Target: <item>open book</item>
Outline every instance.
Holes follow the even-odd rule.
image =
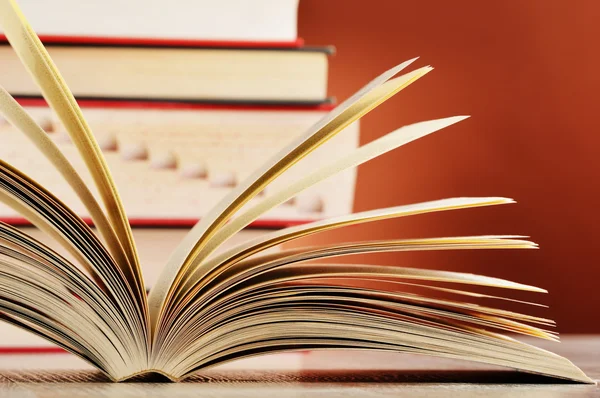
[[[147,296],[130,227],[108,168],[77,104],[43,46],[12,0],[0,0],[0,21],[11,44],[68,131],[92,175],[102,202],[97,200],[56,146],[5,90],[0,91],[0,107],[5,118],[29,137],[65,178],[89,211],[99,236],[53,194],[20,171],[0,160],[0,198],[67,249],[75,260],[71,261],[10,225],[0,224],[0,307],[2,319],[45,338],[94,365],[116,382],[153,371],[176,381],[205,368],[249,356],[291,350],[322,349],[370,349],[422,354],[483,362],[580,382],[594,382],[567,359],[520,342],[502,332],[559,340],[550,320],[471,302],[482,299],[493,301],[512,300],[501,293],[482,294],[467,286],[487,286],[493,289],[545,292],[539,288],[495,278],[454,272],[386,266],[331,263],[333,258],[361,253],[390,251],[536,248],[535,244],[518,236],[477,236],[350,242],[336,245],[298,248],[265,254],[266,249],[310,234],[380,220],[437,212],[513,203],[510,199],[495,197],[446,199],[363,212],[278,230],[215,255],[216,248],[266,211],[328,177],[466,118],[453,117],[405,126],[346,155],[332,154],[331,163],[304,175],[294,183],[267,194],[251,207],[245,205],[281,174],[350,124],[433,69],[428,66],[394,77],[415,60],[407,61],[380,75],[314,125],[305,135],[272,157],[228,195],[193,228],[171,256],[159,280]],[[402,287],[418,288],[421,293],[406,293]],[[523,306],[536,304],[520,301]]]

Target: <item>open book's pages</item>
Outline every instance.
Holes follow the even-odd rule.
[[[427,66],[394,77],[415,61],[407,61],[378,76],[277,153],[265,157],[265,162],[239,184],[195,225],[172,253],[147,297],[135,242],[112,177],[102,153],[77,104],[43,46],[12,0],[0,0],[0,21],[14,50],[67,130],[91,174],[98,195],[94,195],[56,145],[5,90],[0,97],[0,108],[6,119],[24,133],[52,163],[79,196],[98,230],[98,235],[55,195],[9,163],[0,160],[0,200],[20,213],[69,252],[72,260],[8,224],[0,223],[0,308],[6,321],[37,334],[80,357],[116,381],[155,371],[175,381],[206,368],[255,355],[292,350],[350,348],[412,353],[483,362],[580,382],[594,382],[565,358],[514,339],[513,333],[557,341],[551,320],[527,314],[527,307],[535,304],[521,301],[523,312],[500,309],[512,290],[543,294],[544,289],[496,278],[448,271],[365,264],[336,264],[337,257],[377,251],[491,249],[531,249],[537,246],[522,236],[472,236],[349,242],[334,245],[265,252],[273,246],[312,234],[384,219],[513,203],[501,197],[450,198],[344,215],[274,231],[218,252],[219,248],[235,234],[270,209],[331,176],[465,119],[463,115],[408,125],[347,153],[331,153],[329,162],[304,173],[294,181],[266,192],[260,201],[249,203],[271,183],[345,128],[433,69]]]
[[[185,228],[144,227],[131,230],[138,250],[145,286],[148,291],[155,284],[164,265],[167,261],[171,252],[185,236],[189,229]],[[18,355],[65,354],[65,350],[39,336],[34,335],[16,326],[0,321],[0,369],[6,369],[13,355]],[[75,258],[61,246],[57,246],[52,238],[35,227],[29,226],[19,226],[18,229],[23,233],[38,241],[51,247],[60,255],[72,262],[76,262]],[[239,232],[218,249],[218,252],[222,252],[238,245],[248,240],[255,239],[272,231],[271,229],[255,228],[248,228]],[[19,357],[19,363],[31,368],[36,359],[26,359]],[[264,253],[275,253],[280,248],[274,247]],[[81,364],[81,360],[76,361],[67,361],[68,364]],[[2,354],[10,354],[10,358],[2,359]],[[34,366],[38,368],[44,368],[44,363]]]
[[[286,146],[325,115],[332,107],[285,107],[241,106],[93,101],[79,101],[83,113],[93,132],[111,172],[132,225],[162,225],[191,226],[264,161],[266,156]],[[295,197],[263,214],[252,227],[279,227],[352,212],[356,170],[349,169],[300,193]],[[0,158],[21,170],[55,194],[85,220],[90,214],[59,172],[28,138],[7,122],[0,123]],[[93,191],[93,179],[64,126],[44,101],[16,98],[58,147]],[[331,153],[345,153],[357,148],[359,141],[359,123],[355,122],[342,133],[333,138],[283,175],[251,203],[259,202],[268,191],[287,185],[316,166],[328,164]],[[0,202],[0,220],[22,221],[17,211]]]

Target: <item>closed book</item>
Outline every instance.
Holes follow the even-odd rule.
[[[298,0],[171,0],[167,2],[159,0],[109,0],[97,1],[63,0],[42,1],[38,0],[20,0],[19,3],[32,22],[33,29],[40,35],[57,35],[107,37],[188,39],[210,41],[255,41],[277,42],[285,45],[295,43],[297,39]]]
[[[281,101],[289,103],[319,103],[327,100],[327,82],[328,56],[333,51],[331,47],[278,47],[276,43],[216,43],[188,40],[137,40],[128,38],[104,40],[96,38],[41,36],[53,60],[63,72],[64,78],[78,98],[126,98],[131,100],[154,98],[173,100],[214,101],[250,101],[268,103]],[[0,84],[13,95],[40,95],[40,91],[27,72],[20,66],[19,58],[3,38],[0,42],[0,62],[3,72],[0,78]]]
[[[331,110],[332,105],[300,106],[249,104],[200,104],[189,102],[79,100],[80,105],[97,140],[116,181],[131,225],[191,227],[264,161],[267,154],[281,150],[296,139]],[[348,170],[334,177],[326,184],[319,184],[271,210],[252,223],[251,227],[278,228],[352,212],[356,170]],[[85,207],[60,174],[29,140],[8,123],[0,123],[0,158],[13,164],[48,187],[88,222],[90,217]],[[16,98],[46,131],[47,135],[64,153],[87,183],[92,184],[92,179],[61,121],[41,99]],[[348,153],[359,145],[359,123],[355,122],[308,157],[307,161],[295,166],[252,202],[257,202],[274,189],[292,181],[315,166],[327,163],[331,152]],[[26,222],[15,210],[0,202],[0,220],[22,226]]]

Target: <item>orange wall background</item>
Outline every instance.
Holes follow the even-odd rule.
[[[400,126],[417,121],[462,114],[473,115],[470,119],[390,153],[359,168],[355,210],[359,211],[456,196],[506,196],[516,199],[519,204],[418,216],[340,230],[331,234],[315,236],[301,243],[476,234],[525,234],[541,245],[541,250],[413,253],[393,253],[347,258],[343,261],[366,262],[465,271],[512,279],[546,288],[551,294],[531,297],[551,306],[538,314],[556,319],[559,332],[600,332],[599,177],[600,132],[598,128],[600,81],[600,2],[555,0],[499,1],[461,0],[416,1],[300,0],[299,34],[309,45],[334,44],[338,53],[330,59],[330,93],[341,101],[385,69],[412,57],[421,56],[415,66],[432,65],[435,70],[362,119],[361,142],[366,143]]]

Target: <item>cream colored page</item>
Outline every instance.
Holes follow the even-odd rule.
[[[308,247],[303,247],[285,250],[274,253],[254,256],[236,263],[222,273],[219,279],[226,283],[229,279],[235,279],[264,270],[289,264],[312,260],[374,252],[409,251],[454,250],[499,249],[532,249],[537,248],[537,244],[526,240],[516,239],[512,236],[468,236],[464,237],[432,238],[387,240],[332,244],[324,246]]]
[[[200,281],[211,269],[211,265],[203,266],[202,261],[212,252],[224,242],[240,230],[274,207],[288,200],[308,188],[338,173],[350,168],[355,167],[387,152],[439,130],[465,119],[465,115],[423,122],[405,126],[355,150],[350,154],[322,167],[307,175],[303,178],[276,192],[269,195],[258,204],[243,212],[229,223],[223,226],[209,241],[206,245],[204,254],[196,257],[190,266],[189,275],[184,281],[184,285],[191,281]]]
[[[317,304],[324,309],[335,309],[341,303],[358,311],[372,311],[370,304],[385,307],[396,315],[410,313],[419,316],[449,319],[467,324],[534,336],[545,339],[557,341],[557,336],[555,332],[543,329],[548,324],[514,313],[499,312],[503,315],[494,315],[499,311],[490,307],[476,307],[459,302],[446,300],[433,300],[413,294],[405,294],[359,286],[363,276],[350,268],[351,274],[347,276],[332,275],[333,280],[351,281],[357,283],[352,286],[334,285],[337,289],[327,284],[326,269],[320,270],[318,266],[307,267],[305,276],[303,269],[296,269],[296,274],[292,274],[295,268],[289,268],[286,273],[274,272],[272,282],[265,281],[273,286],[291,286],[287,295],[283,287],[271,295],[265,295],[255,300],[245,302],[240,301],[238,306],[230,307],[224,313],[213,307],[213,313],[224,319],[233,318],[257,309],[268,308],[277,305],[293,306],[294,303]],[[187,341],[181,342],[184,347],[203,335],[205,329],[197,328],[192,335],[186,334]],[[337,274],[343,274],[343,269],[337,265],[328,265]],[[385,316],[373,321],[373,323],[386,322]],[[533,326],[525,322],[539,323],[543,326]],[[381,314],[373,311],[376,316]],[[253,325],[249,320],[248,325]]]
[[[191,371],[213,361],[220,364],[219,357],[226,359],[244,357],[244,352],[259,352],[279,347],[280,350],[291,349],[295,346],[306,344],[317,348],[367,348],[376,350],[417,352],[423,354],[450,358],[471,360],[581,381],[588,383],[594,382],[566,359],[535,347],[508,339],[504,340],[489,332],[487,340],[483,332],[475,334],[475,330],[458,332],[424,323],[416,323],[406,318],[395,320],[387,324],[374,323],[376,318],[367,315],[341,314],[333,311],[317,314],[307,311],[289,309],[285,314],[268,313],[253,317],[255,326],[244,327],[245,332],[243,338],[238,338],[236,346],[231,346],[231,340],[220,341],[210,347],[212,352],[219,352],[209,357],[189,357],[185,363],[181,363],[173,369],[175,373]],[[230,336],[236,336],[232,331],[243,327],[244,319],[232,323],[226,330],[230,332]],[[341,329],[345,331],[345,338],[340,340],[339,333]],[[316,342],[315,335],[321,336]]]
[[[69,338],[89,351],[91,358],[102,358],[101,364],[119,357],[119,353],[113,344],[118,345],[119,341],[115,340],[112,344],[103,333],[110,333],[99,316],[68,291],[68,286],[47,273],[42,274],[31,272],[29,268],[12,259],[0,257],[2,268],[0,275],[0,285],[3,289],[5,295],[12,296],[17,303],[23,307],[33,309],[31,314],[39,314],[40,321],[46,324],[51,321],[55,321],[54,327],[58,327],[60,331],[70,333]]]
[[[129,338],[139,355],[146,355],[144,325],[134,301],[131,299],[133,292],[119,268],[115,266],[113,261],[104,247],[88,226],[67,207],[50,193],[18,171],[0,160],[0,182],[2,186],[0,190],[0,200],[16,210],[43,231],[63,246],[92,276],[95,280],[117,305],[124,320],[127,324],[129,329]]]
[[[263,236],[230,249],[208,260],[205,265],[206,269],[222,268],[275,245],[308,235],[346,226],[387,219],[434,212],[511,203],[511,199],[490,197],[492,198],[454,198],[374,210],[342,216],[312,223],[283,229]],[[184,291],[195,285],[194,290],[190,292],[186,301],[195,296],[199,290],[207,281],[190,280]]]
[[[505,318],[508,323],[511,319],[546,326],[555,326],[553,320],[487,306],[444,298],[433,298],[413,293],[406,293],[401,290],[401,285],[419,286],[441,291],[446,290],[436,285],[427,285],[428,282],[443,282],[528,291],[540,293],[542,289],[495,278],[487,279],[482,276],[435,270],[422,270],[413,268],[354,264],[308,264],[269,270],[256,275],[245,278],[239,286],[228,287],[226,293],[205,307],[200,308],[192,317],[188,317],[185,324],[180,324],[181,330],[196,329],[200,335],[202,328],[211,323],[223,307],[244,312],[245,301],[259,305],[272,298],[280,295],[291,300],[300,292],[320,293],[328,291],[343,300],[353,300],[352,292],[376,296],[387,301],[410,303],[416,306],[415,310],[423,311],[433,306],[437,308],[472,315],[488,321],[498,322],[497,317]],[[469,290],[451,290],[460,294],[469,294]],[[198,336],[186,334],[185,338],[193,340]],[[376,288],[369,282],[377,282]],[[174,339],[176,343],[181,339]],[[419,283],[406,282],[415,281]]]
[[[97,312],[80,296],[71,293],[77,290],[70,279],[64,278],[53,269],[41,267],[30,261],[21,262],[13,258],[0,257],[1,268],[0,281],[4,296],[13,298],[9,305],[4,299],[0,306],[23,322],[39,321],[37,328],[38,332],[51,338],[56,337],[90,361],[113,377],[129,374],[132,370],[140,366],[140,362],[134,357],[126,354],[131,351],[131,335],[124,336],[124,340],[119,339],[103,317]],[[56,330],[61,334],[56,336]]]
[[[227,196],[193,228],[173,254],[161,275],[160,283],[152,289],[149,299],[150,311],[153,329],[158,322],[164,307],[177,281],[206,242],[220,226],[228,220],[236,210],[257,194],[271,181],[313,150],[336,134],[349,124],[358,119],[394,94],[431,70],[431,68],[422,68],[385,84],[391,77],[414,61],[410,60],[386,72],[366,86],[348,100],[339,106],[301,137],[267,162],[250,177],[243,182]]]
[[[65,285],[69,285],[69,289],[84,302],[88,304],[94,313],[106,321],[108,327],[104,335],[111,336],[114,332],[116,338],[122,341],[131,340],[131,331],[122,320],[122,315],[111,298],[81,270],[59,254],[27,234],[6,224],[0,223],[0,251],[18,253],[15,257],[27,264],[43,270],[51,270],[51,278],[60,277]]]
[[[410,335],[405,337],[396,324],[388,339],[377,332],[391,327],[391,320],[384,321],[380,315],[374,315],[368,319],[347,316],[326,306],[326,299],[319,308],[303,310],[295,308],[293,301],[302,301],[305,305],[304,297],[282,289],[281,307],[253,314],[250,307],[255,306],[262,309],[262,304],[272,303],[271,296],[264,295],[265,302],[255,295],[248,297],[249,306],[234,297],[229,299],[237,302],[229,311],[220,315],[223,320],[218,328],[208,333],[199,332],[201,337],[197,339],[192,335],[187,343],[181,342],[181,348],[186,350],[188,369],[204,366],[219,357],[230,358],[237,349],[268,350],[267,346],[250,348],[245,345],[253,341],[274,343],[286,341],[291,345],[288,349],[304,344],[303,335],[318,345],[323,344],[329,339],[338,340],[338,345],[332,340],[329,348],[340,348],[340,339],[348,345],[357,346],[364,344],[373,350],[383,347],[375,347],[389,341],[402,346],[425,347],[436,348],[429,353],[440,357],[454,349],[466,358],[513,367],[524,364],[530,371],[539,372],[546,371],[555,376],[559,374],[589,382],[588,378],[567,360],[556,355],[516,341],[499,334],[482,329],[462,326],[457,323],[455,328],[449,328],[446,322],[434,324],[412,317],[408,319],[397,312],[398,319],[404,319],[402,329]],[[508,329],[518,328],[522,324],[506,319],[487,322],[486,317],[474,319],[456,312],[456,321],[471,319],[481,325],[496,325],[505,324]],[[553,340],[555,337],[534,327],[525,326],[522,332]],[[359,323],[370,329],[364,333],[355,334],[347,325],[355,325]],[[430,319],[440,312],[428,310],[432,302],[423,306],[423,315]],[[460,311],[475,311],[488,309],[466,305]],[[260,280],[266,284],[277,283],[272,277],[266,276]],[[295,322],[309,322],[303,331],[299,330]],[[368,310],[361,305],[355,305],[355,310],[366,314]],[[295,274],[300,278],[306,277],[308,273],[301,269]],[[465,347],[476,347],[477,353],[465,353]],[[179,362],[173,373],[185,372],[181,367],[183,363]],[[405,300],[423,299],[400,294]],[[329,323],[328,332],[317,327]],[[317,287],[309,286],[313,293],[318,296]],[[245,317],[236,317],[238,309],[244,313]],[[218,312],[210,312],[209,319],[220,314]],[[229,336],[217,341],[213,338],[217,336]],[[498,312],[504,316],[513,316],[509,313]],[[421,336],[418,342],[410,337]],[[420,340],[425,335],[428,342]],[[429,325],[427,332],[422,328]],[[443,300],[437,304],[446,304]],[[340,337],[341,329],[345,333]]]
[[[218,279],[228,286],[229,280],[238,280],[251,274],[284,265],[312,260],[374,252],[409,251],[452,250],[499,249],[521,249],[538,248],[535,243],[510,236],[474,236],[468,237],[431,238],[372,241],[333,244],[328,246],[304,247],[249,258],[238,262],[223,270],[214,270],[219,273]],[[192,278],[184,288],[190,289],[201,280]],[[210,289],[225,289],[222,285],[218,284]],[[202,293],[208,295],[210,291]]]
[[[127,219],[116,188],[101,152],[83,116],[79,107],[39,39],[28,23],[14,0],[0,0],[0,22],[11,45],[41,89],[45,99],[57,114],[80,152],[98,188],[112,225],[128,257],[128,265],[122,265],[129,282],[136,292],[135,297],[142,317],[146,318],[146,296],[136,251]]]

